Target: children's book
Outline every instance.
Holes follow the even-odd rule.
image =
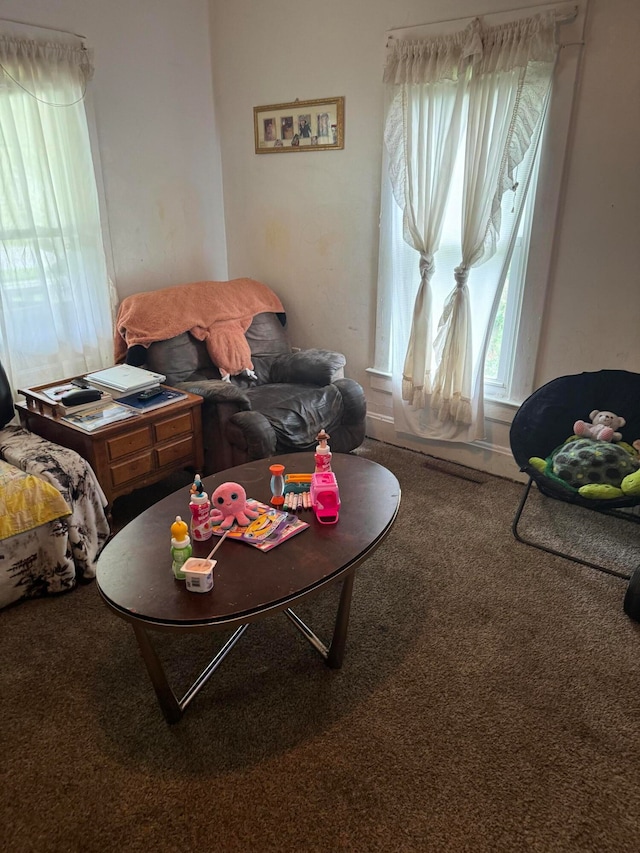
[[[228,534],[227,539],[235,539],[243,542],[264,552],[268,551],[310,526],[294,514],[277,509],[269,505],[248,498],[247,503],[249,507],[259,512],[259,516],[248,525],[240,527],[236,521]],[[226,530],[213,526],[213,534],[220,536],[224,534]]]

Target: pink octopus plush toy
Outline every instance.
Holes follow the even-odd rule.
[[[223,529],[229,529],[236,520],[238,525],[243,527],[249,525],[250,521],[258,517],[259,513],[247,504],[246,491],[240,484],[233,482],[226,482],[217,487],[211,497],[212,508],[210,515],[211,522]]]

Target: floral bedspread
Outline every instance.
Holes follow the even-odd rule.
[[[49,484],[60,493],[69,513],[18,534],[0,540],[0,608],[19,599],[51,594],[73,588],[79,580],[88,580],[95,577],[97,559],[110,534],[106,512],[107,500],[89,463],[73,451],[50,442],[17,426],[9,425],[0,431],[0,459]]]

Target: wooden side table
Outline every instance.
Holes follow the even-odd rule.
[[[129,493],[135,489],[160,481],[176,471],[191,466],[197,471],[202,470],[203,460],[202,422],[201,415],[202,397],[188,393],[185,399],[104,427],[93,433],[88,433],[57,417],[51,407],[39,405],[25,390],[26,402],[17,402],[16,407],[22,427],[44,438],[75,451],[90,463],[110,505],[118,497]]]

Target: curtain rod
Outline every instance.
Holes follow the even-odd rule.
[[[420,29],[426,26],[433,26],[445,23],[453,23],[457,21],[468,20],[472,20],[476,17],[484,18],[496,14],[505,14],[503,13],[490,13],[486,15],[474,16],[463,16],[452,19],[443,19],[439,21],[405,27],[394,28],[387,31],[387,45],[394,37],[393,33],[399,30],[404,31],[415,29]],[[579,6],[575,5],[571,11],[564,15],[557,15],[556,22],[560,24],[573,22],[578,17],[579,11]],[[535,7],[525,6],[517,9],[509,10],[509,13],[530,10],[532,14],[536,14]]]
[[[81,39],[86,40],[86,36],[74,32],[52,27],[46,27],[17,20],[0,18],[0,23],[11,23],[52,32],[58,32],[71,35]]]

